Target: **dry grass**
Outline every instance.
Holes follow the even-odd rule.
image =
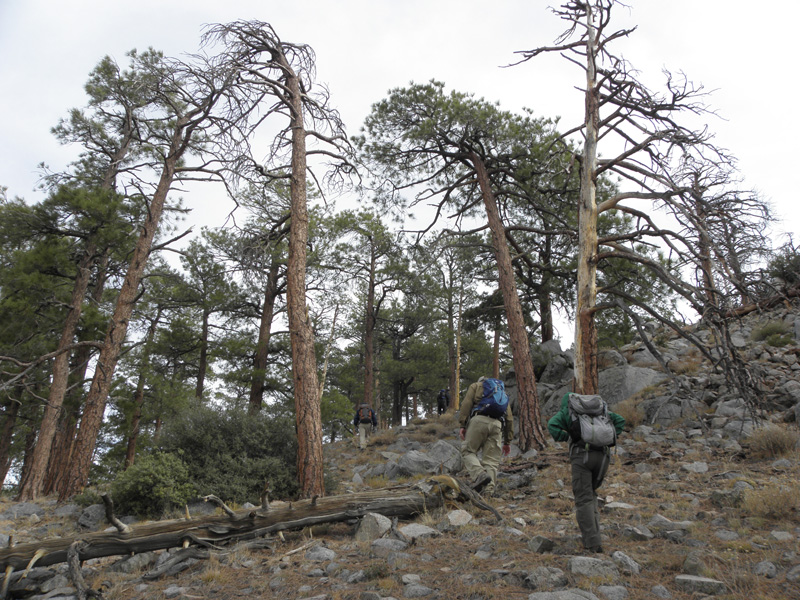
[[[744,513],[748,516],[767,519],[788,519],[794,517],[800,506],[800,483],[795,480],[788,480],[782,483],[772,482],[759,489],[745,490],[742,506]]]
[[[775,458],[795,453],[800,440],[800,436],[795,428],[790,429],[787,427],[775,424],[768,424],[753,432],[747,439],[751,454],[755,458]]]
[[[633,397],[625,400],[617,404],[613,407],[613,411],[623,417],[626,422],[626,429],[630,431],[644,422],[645,416],[644,410],[640,406],[642,399]]]

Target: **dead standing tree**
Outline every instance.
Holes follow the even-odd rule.
[[[676,78],[667,72],[666,91],[660,94],[653,93],[640,82],[626,61],[612,54],[609,47],[614,41],[629,35],[634,29],[608,30],[613,7],[623,5],[616,0],[575,1],[562,4],[554,13],[570,25],[553,46],[519,52],[523,57],[518,64],[544,53],[557,52],[582,69],[585,76],[585,117],[583,123],[563,135],[564,139],[579,133],[583,139],[583,151],[577,158],[582,166],[579,213],[578,279],[575,344],[575,392],[596,393],[598,384],[596,312],[605,308],[625,306],[661,321],[694,344],[733,380],[740,380],[736,366],[720,364],[717,354],[673,320],[614,287],[597,290],[597,265],[605,259],[624,259],[642,267],[662,281],[701,316],[705,314],[711,297],[703,284],[697,285],[679,272],[681,268],[697,264],[704,252],[687,236],[657,224],[648,208],[638,208],[628,205],[625,201],[638,200],[664,208],[688,226],[693,190],[692,183],[676,177],[688,154],[704,165],[716,163],[732,164],[732,159],[712,144],[712,137],[705,128],[696,130],[680,123],[678,118],[712,114],[704,103],[705,92],[682,77]],[[613,209],[632,216],[637,228],[621,237],[598,238],[597,223],[599,214]],[[666,249],[678,271],[636,251],[636,243],[656,243]],[[600,176],[617,177],[625,187],[597,205],[597,183]],[[618,154],[600,160],[598,148],[601,142]],[[723,331],[723,355],[734,356],[735,352]],[[597,303],[598,292],[608,296],[609,302]]]
[[[297,468],[301,494],[305,497],[324,494],[321,413],[313,328],[308,311],[305,286],[309,221],[307,202],[307,185],[308,157],[324,156],[336,165],[329,173],[330,177],[351,172],[350,147],[339,114],[329,106],[327,90],[315,83],[315,54],[308,45],[283,42],[269,24],[255,21],[238,21],[211,27],[206,35],[206,41],[221,40],[232,55],[242,57],[240,79],[260,96],[259,112],[253,114],[249,131],[254,134],[262,124],[281,117],[286,123],[273,139],[264,166],[253,161],[249,152],[240,166],[240,172],[254,181],[271,182],[288,179],[290,187],[290,225],[287,273],[287,306],[290,333],[298,446]],[[315,142],[313,149],[306,148],[309,137]]]

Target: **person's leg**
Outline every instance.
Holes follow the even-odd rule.
[[[579,451],[571,453],[572,479],[572,486],[576,510],[576,518],[581,534],[583,544],[586,549],[598,549],[601,545],[597,507],[596,493],[593,487],[593,469],[596,465],[596,459],[591,452],[584,463],[585,452]]]
[[[367,433],[371,426],[369,423],[363,424],[365,423],[359,423],[359,441],[360,449],[364,450],[367,446]]]
[[[486,418],[476,416],[470,420],[461,449],[463,463],[471,479],[475,480],[480,477],[486,472],[483,465],[477,455],[484,443],[488,433],[488,429],[485,422]]]
[[[490,494],[494,493],[498,469],[502,458],[502,423],[497,420],[492,420],[487,426],[488,432],[482,447],[482,455],[481,462],[485,470],[491,478],[491,482],[485,487],[485,493]]]

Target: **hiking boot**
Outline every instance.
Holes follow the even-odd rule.
[[[491,481],[491,477],[488,473],[484,473],[481,475],[477,476],[472,485],[472,489],[476,492],[480,493]]]
[[[604,550],[602,546],[598,545],[590,548],[587,548],[587,552],[595,554],[600,554],[604,553]]]

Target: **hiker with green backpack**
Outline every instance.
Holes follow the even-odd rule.
[[[503,382],[498,379],[482,377],[470,386],[459,409],[460,437],[463,441],[461,450],[463,463],[472,480],[473,490],[490,495],[494,494],[498,468],[502,457],[509,454],[511,441],[513,437],[513,413],[508,408],[508,397],[505,393]]]
[[[616,443],[617,436],[624,430],[625,418],[608,410],[607,402],[600,395],[586,395],[567,393],[562,399],[560,411],[548,421],[548,429],[555,440],[561,442],[568,441],[572,476],[572,486],[576,511],[576,518],[581,534],[583,545],[590,553],[602,553],[597,496],[597,490],[602,483],[610,462],[610,450]]]

